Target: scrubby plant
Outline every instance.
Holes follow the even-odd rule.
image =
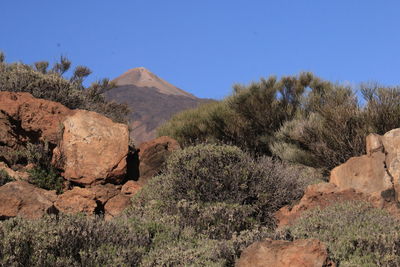
[[[51,149],[49,149],[49,143],[46,142],[37,144],[28,143],[26,149],[19,153],[21,155],[25,158],[26,162],[33,165],[32,169],[28,170],[29,178],[29,182],[41,188],[48,190],[56,190],[57,193],[61,193],[64,179],[62,177],[60,173],[51,163]]]
[[[195,228],[197,232],[205,234],[212,238],[223,238],[228,239],[235,233],[263,225],[270,226],[274,224],[272,213],[281,207],[301,197],[304,185],[294,168],[269,158],[253,159],[248,154],[233,146],[222,145],[202,144],[178,151],[169,157],[163,174],[153,179],[134,199],[132,213],[143,213],[151,209],[156,210],[154,214],[168,214],[178,216],[177,223]]]
[[[229,97],[222,101],[201,106],[196,109],[182,112],[174,117],[159,129],[159,135],[168,135],[174,137],[183,144],[192,144],[196,141],[205,141],[209,142],[218,141],[229,144],[235,145],[252,153],[258,154],[271,155],[269,144],[273,138],[275,130],[276,132],[284,122],[293,118],[299,108],[302,95],[314,77],[309,73],[303,73],[297,77],[284,77],[279,81],[274,77],[263,79],[259,82],[251,84],[247,86],[239,85],[234,85],[234,93]]]
[[[95,82],[90,86],[86,88],[83,84],[86,77],[90,75],[91,71],[87,67],[81,66],[77,66],[72,73],[71,77],[67,79],[66,74],[71,67],[71,63],[66,57],[61,57],[59,62],[56,62],[53,67],[49,69],[49,63],[44,61],[34,63],[33,66],[21,63],[5,63],[3,55],[3,59],[0,63],[0,91],[21,92],[26,92],[30,93],[35,97],[58,102],[72,109],[84,109],[94,111],[102,114],[112,119],[117,122],[127,123],[127,117],[130,111],[126,105],[106,101],[103,95],[104,92],[114,87],[113,83],[106,79]]]
[[[398,266],[400,259],[398,252],[400,248],[400,230],[399,221],[391,216],[383,210],[372,207],[370,204],[362,202],[344,202],[324,209],[316,209],[310,212],[305,212],[301,218],[292,226],[285,230],[281,235],[295,239],[310,238],[314,238],[320,240],[326,244],[329,250],[331,258],[342,266]]]
[[[95,218],[83,216],[68,216],[64,215],[59,217],[47,216],[41,219],[31,221],[17,218],[0,223],[0,261],[2,266],[137,266],[151,241],[148,232],[143,228],[138,228],[124,221],[114,221],[108,222]]]
[[[177,114],[168,122],[159,129],[159,135],[168,135],[174,137],[183,145],[189,145],[197,142],[222,143],[236,145],[254,155],[261,155],[274,156],[287,161],[322,169],[326,172],[354,156],[358,156],[365,153],[365,137],[370,133],[383,134],[391,129],[400,127],[400,87],[385,87],[374,84],[361,84],[361,90],[364,100],[363,102],[351,87],[322,80],[309,73],[303,73],[298,76],[284,77],[278,81],[274,76],[246,86],[236,85],[233,94],[222,101],[203,106]]]

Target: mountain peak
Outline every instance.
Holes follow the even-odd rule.
[[[113,80],[119,86],[123,86],[132,85],[138,87],[148,87],[157,89],[161,93],[169,95],[175,95],[186,96],[192,98],[196,98],[195,96],[178,88],[164,80],[160,78],[144,67],[136,67],[138,68],[133,68],[129,70],[120,76]]]

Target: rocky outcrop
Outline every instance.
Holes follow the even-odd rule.
[[[62,163],[61,168],[64,170],[63,177],[75,183],[83,185],[102,184],[107,182],[118,183],[124,179],[126,173],[129,137],[128,127],[123,124],[115,123],[111,120],[97,113],[83,110],[78,110],[72,116],[68,116],[63,122],[63,132],[62,139],[55,155],[62,158],[57,160]]]
[[[345,163],[333,169],[331,173],[330,182],[343,189],[349,188],[353,188],[361,192],[372,194],[372,193],[379,194],[387,200],[394,200],[399,201],[398,194],[400,187],[400,129],[394,129],[381,136],[374,134],[369,135],[366,140],[366,145],[367,155],[359,157],[354,157],[350,159]]]
[[[397,207],[396,203],[390,201],[386,201],[378,194],[368,194],[358,191],[353,188],[342,189],[331,183],[320,183],[308,186],[300,202],[292,207],[288,206],[283,207],[279,211],[275,213],[275,219],[276,219],[278,228],[282,228],[289,225],[293,224],[304,212],[318,208],[322,209],[341,202],[350,201],[363,201],[371,203],[374,207],[385,209],[394,216],[400,218],[400,212]]]
[[[395,129],[382,136],[375,134],[370,134],[366,139],[366,147],[367,155],[351,158],[343,164],[331,170],[330,183],[322,183],[309,186],[306,190],[304,195],[298,204],[292,207],[287,206],[280,209],[275,215],[279,228],[295,222],[301,215],[304,211],[313,209],[318,207],[323,208],[339,202],[356,200],[369,202],[374,206],[378,208],[382,208],[386,210],[395,217],[400,218],[400,209],[398,208],[400,184],[400,129]]]
[[[104,209],[105,215],[105,219],[108,220],[121,214],[126,208],[130,206],[131,202],[129,197],[123,194],[118,194],[112,198],[105,204]]]
[[[131,181],[128,181],[123,185],[121,189],[121,193],[127,196],[132,196],[138,192],[141,188],[142,186],[138,183],[135,181],[129,180]]]
[[[96,202],[96,196],[94,192],[88,189],[84,188],[75,187],[71,190],[69,190],[60,195],[55,203],[55,207],[60,211],[67,214],[83,213],[90,214],[94,214],[97,207],[98,206]]]
[[[34,98],[31,94],[27,93],[0,92],[0,114],[3,113],[0,117],[0,125],[4,125],[8,123],[8,129],[11,133],[9,131],[8,138],[3,139],[5,131],[0,130],[1,134],[0,135],[2,141],[7,140],[13,142],[36,141],[39,140],[46,141],[57,144],[63,120],[68,116],[73,114],[74,112],[61,104],[47,100]],[[8,122],[4,122],[6,118]],[[19,139],[17,141],[13,138]]]
[[[272,266],[281,267],[319,267],[336,266],[333,262],[329,260],[326,246],[319,241],[314,239],[296,240],[292,242],[281,240],[275,240],[267,239],[263,241],[254,243],[244,250],[241,255],[235,266],[238,267],[268,267]]]
[[[24,181],[14,181],[6,184],[0,187],[0,198],[1,202],[0,209],[0,219],[5,219],[18,216],[23,218],[32,219],[40,218],[45,214],[58,213],[57,209],[53,205],[57,198],[55,191],[49,191],[38,188]]]
[[[0,171],[3,171],[9,176],[15,180],[23,180],[27,181],[29,179],[29,175],[27,172],[23,171],[15,171],[7,166],[4,162],[0,162]]]
[[[139,168],[139,183],[142,184],[146,183],[150,178],[156,175],[160,172],[162,166],[169,155],[174,151],[180,149],[180,146],[177,141],[171,138],[166,136],[162,136],[148,142],[141,144],[139,148],[139,159],[140,163]]]

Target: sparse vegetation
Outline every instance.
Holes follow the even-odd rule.
[[[345,202],[331,206],[322,210],[318,209],[306,213],[292,226],[287,229],[283,236],[299,239],[304,238],[316,238],[327,244],[331,257],[342,266],[398,266],[400,259],[398,252],[400,248],[400,231],[399,222],[383,210],[374,208],[369,204],[362,202]]]

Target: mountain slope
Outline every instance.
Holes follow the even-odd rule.
[[[106,93],[107,100],[113,100],[119,103],[126,103],[133,111],[130,117],[130,125],[132,129],[131,136],[137,145],[145,141],[148,141],[156,136],[156,128],[169,119],[176,113],[183,110],[193,108],[202,103],[210,101],[210,100],[198,98],[191,94],[180,89],[160,78],[143,67],[131,69],[115,79],[117,86]]]

